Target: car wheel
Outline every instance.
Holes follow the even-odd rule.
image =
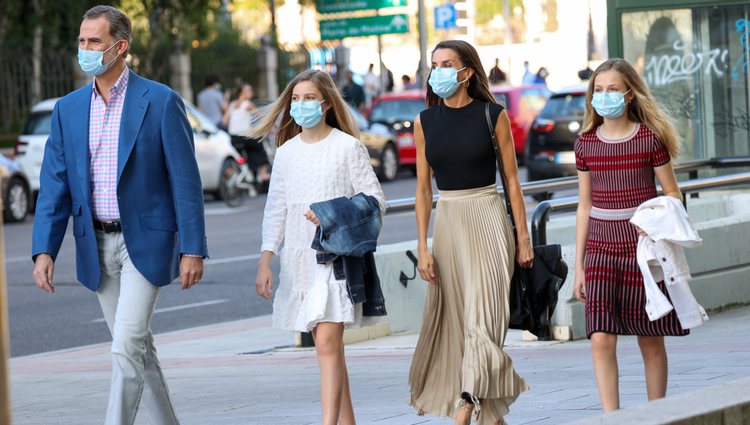
[[[24,221],[29,211],[30,195],[29,188],[23,180],[17,177],[14,177],[9,181],[4,200],[4,209],[3,213],[5,222],[19,222]]]
[[[392,181],[397,175],[399,166],[398,161],[398,155],[395,146],[389,142],[385,146],[381,154],[381,161],[378,174],[382,181]]]

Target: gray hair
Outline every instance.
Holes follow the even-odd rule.
[[[106,5],[99,5],[93,7],[84,13],[83,19],[97,19],[102,16],[106,17],[110,24],[109,33],[114,39],[115,41],[124,40],[128,41],[128,49],[124,52],[124,56],[127,56],[132,38],[131,21],[125,14],[116,8]]]

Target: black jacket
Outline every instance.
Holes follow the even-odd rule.
[[[564,283],[568,273],[568,266],[562,259],[561,247],[559,244],[538,246],[534,247],[534,259],[533,266],[529,269],[522,268],[517,263],[511,283],[510,292],[510,328],[527,330],[541,339],[548,339],[550,335],[550,319],[557,303],[558,297],[558,292]]]

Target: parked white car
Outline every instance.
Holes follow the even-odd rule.
[[[204,192],[209,192],[221,200],[222,194],[223,181],[231,172],[231,166],[234,161],[239,158],[239,154],[231,144],[230,135],[218,128],[193,105],[185,101],[186,110],[189,121],[193,129],[194,135],[196,156]],[[41,101],[33,106],[29,117],[17,142],[15,150],[15,158],[28,176],[30,188],[34,197],[38,194],[40,182],[40,173],[44,152],[44,148],[49,135],[51,122],[51,113],[58,98]]]

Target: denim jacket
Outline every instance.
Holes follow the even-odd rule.
[[[309,205],[321,224],[316,231],[312,246],[317,252],[317,263],[322,264],[333,263],[334,274],[337,279],[346,279],[348,296],[354,305],[363,302],[363,316],[386,316],[384,300],[375,264],[374,257],[378,236],[383,223],[378,201],[374,197],[359,193],[351,198],[341,197]]]

